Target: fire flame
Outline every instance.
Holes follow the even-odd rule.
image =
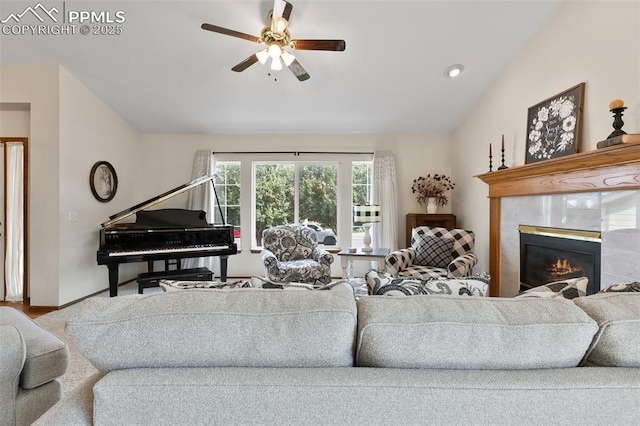
[[[546,268],[552,275],[559,276],[570,274],[581,271],[585,271],[582,267],[578,266],[572,266],[568,259],[564,258],[558,258]]]

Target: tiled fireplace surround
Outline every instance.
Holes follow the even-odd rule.
[[[490,271],[491,277],[490,294],[494,296],[511,297],[519,292],[519,235],[518,228],[520,224],[602,232],[601,259],[601,288],[617,283],[640,280],[640,144],[616,146],[485,174],[477,176],[489,185],[490,209]]]
[[[558,228],[597,231],[602,233],[601,250],[601,288],[617,283],[640,280],[640,224],[638,220],[640,216],[640,191],[631,191],[599,192],[572,194],[560,194],[537,196],[507,197],[502,199],[501,234],[501,253],[500,257],[501,269],[502,295],[508,297],[515,295],[519,290],[519,263],[520,259],[518,227],[520,224]]]

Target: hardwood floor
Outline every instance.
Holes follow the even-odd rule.
[[[12,302],[0,301],[0,306],[9,306],[21,311],[27,315],[31,318],[36,318],[39,316],[55,310],[55,307],[31,307],[28,299],[23,302]]]

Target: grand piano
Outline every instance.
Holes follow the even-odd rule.
[[[227,263],[228,256],[237,253],[237,246],[234,241],[233,226],[227,225],[211,225],[207,222],[205,211],[177,209],[144,210],[206,182],[213,184],[214,175],[201,177],[111,216],[108,221],[101,224],[99,248],[97,252],[97,264],[107,266],[109,275],[109,288],[111,298],[118,295],[118,272],[120,263],[147,262],[149,271],[153,271],[153,262],[159,260],[177,260],[185,258],[193,258],[215,256],[220,256],[220,275],[222,281],[226,281]],[[136,222],[117,223],[135,214]],[[216,194],[216,204],[220,207]]]

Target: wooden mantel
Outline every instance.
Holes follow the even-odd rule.
[[[593,192],[640,189],[640,143],[617,145],[597,150],[574,154],[554,159],[487,173],[475,176],[489,185],[490,210],[489,251],[489,268],[491,277],[490,296],[501,296],[500,244],[501,198],[518,196],[586,192]]]

